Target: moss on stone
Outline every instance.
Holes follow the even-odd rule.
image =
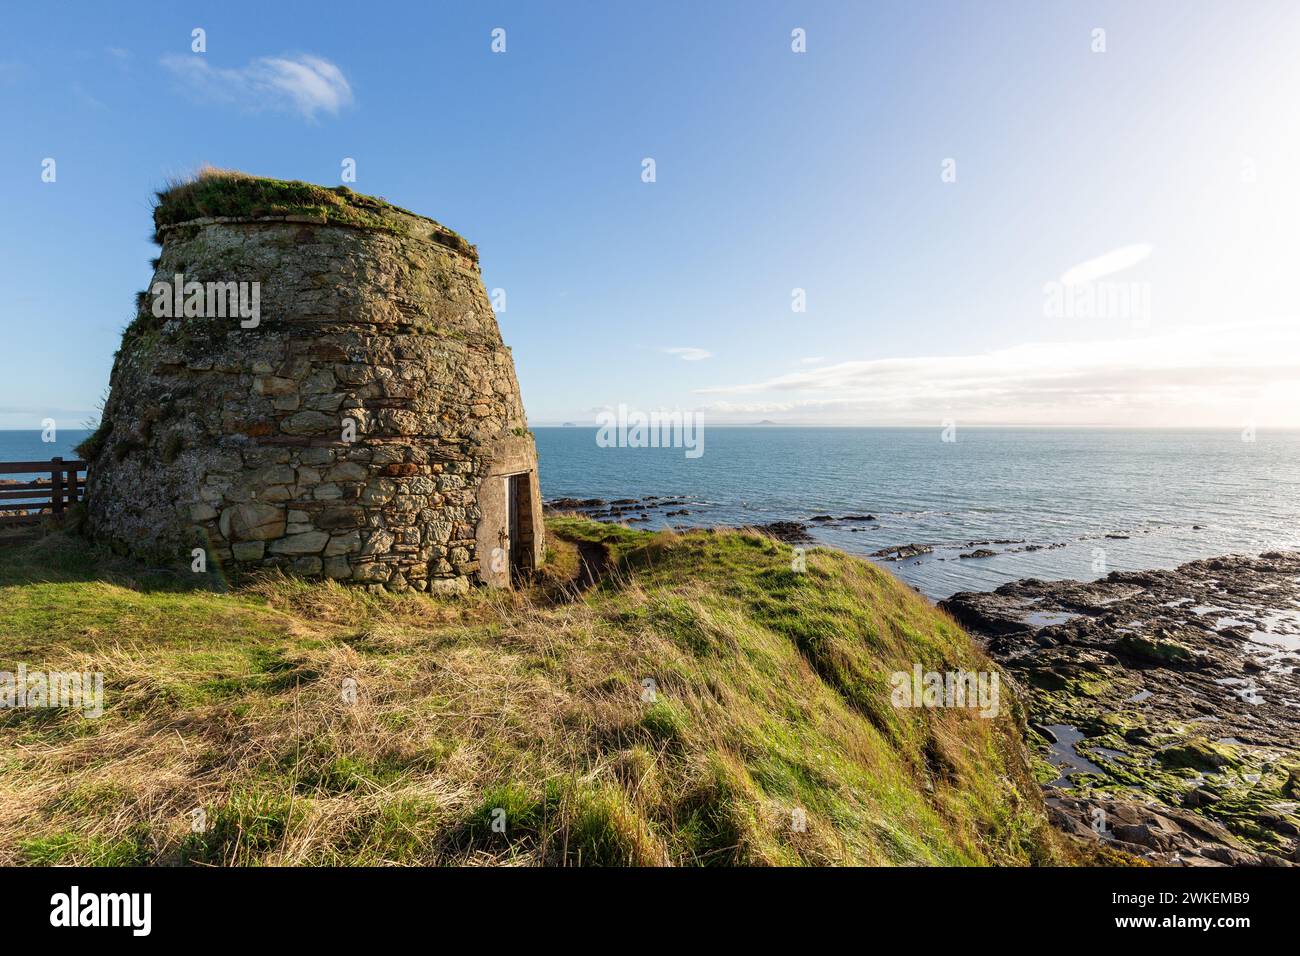
[[[381,198],[362,195],[342,186],[330,188],[304,182],[251,176],[240,172],[205,168],[190,180],[171,184],[157,193],[157,204],[154,211],[155,227],[162,228],[211,217],[260,218],[297,217],[325,224],[372,229],[405,235],[411,232],[411,218],[428,222],[436,228],[433,239],[468,255],[475,255],[474,247],[460,236],[433,220],[389,203]]]
[[[1193,740],[1166,748],[1159,753],[1159,760],[1168,767],[1182,767],[1203,770],[1211,770],[1238,764],[1240,761],[1229,747],[1200,740]]]
[[[1139,635],[1125,635],[1118,640],[1115,645],[1118,650],[1132,657],[1157,663],[1184,663],[1192,660],[1194,656],[1189,648],[1176,641]]]

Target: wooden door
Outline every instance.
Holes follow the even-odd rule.
[[[522,549],[520,539],[520,498],[521,490],[526,491],[526,476],[512,475],[507,477],[507,501],[506,505],[507,525],[507,545],[508,563],[512,579],[516,576],[522,560]]]

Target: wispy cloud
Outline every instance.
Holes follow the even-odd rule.
[[[1155,425],[1235,423],[1246,417],[1275,424],[1300,425],[1300,326],[1292,320],[1229,326],[1191,326],[1134,339],[1026,344],[973,355],[928,356],[847,361],[780,375],[760,381],[698,389],[697,394],[718,397],[703,409],[719,414],[802,413],[811,420],[865,423],[906,423],[938,420],[949,415],[972,423]]]
[[[1060,278],[1061,284],[1067,286],[1081,285],[1127,269],[1148,258],[1152,252],[1152,247],[1148,244],[1134,244],[1112,250],[1102,255],[1074,266],[1064,272]]]
[[[122,47],[110,46],[104,49],[107,61],[121,73],[124,74],[130,72],[133,55],[130,50]]]
[[[90,418],[99,419],[99,412],[85,409],[71,409],[63,407],[20,405],[0,405],[0,421],[7,423],[11,427],[25,429],[36,429],[44,427],[42,422],[52,417],[59,428],[79,429]]]
[[[813,357],[804,357],[799,359],[799,363],[803,365],[813,365],[822,363],[826,361],[826,357],[822,356],[817,356]]]
[[[698,361],[711,358],[713,354],[709,351],[701,348],[693,347],[671,347],[661,349],[666,353],[677,356],[685,361]]]
[[[95,109],[102,110],[108,109],[107,105],[102,101],[91,94],[78,82],[72,83],[72,92],[77,99],[84,104]]]
[[[161,62],[194,94],[217,101],[230,103],[252,110],[278,110],[296,112],[310,120],[322,112],[334,115],[353,101],[352,88],[341,70],[333,63],[317,56],[301,55],[259,58],[240,68],[215,68],[209,65],[206,55],[168,55]]]

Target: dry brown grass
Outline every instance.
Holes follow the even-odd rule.
[[[958,712],[889,714],[871,696],[882,673],[916,658],[932,664],[983,661],[959,629],[889,576],[839,554],[811,552],[807,576],[788,574],[788,548],[753,534],[640,534],[559,519],[566,536],[609,547],[614,571],[603,584],[574,601],[558,568],[575,568],[573,544],[552,541],[553,568],[535,588],[520,593],[478,592],[461,602],[388,595],[272,577],[223,595],[148,587],[90,555],[70,555],[50,540],[18,560],[45,562],[39,574],[0,556],[0,658],[48,667],[88,667],[106,673],[107,708],[97,720],[55,710],[0,715],[0,863],[388,864],[1019,863],[1057,859],[1011,716],[986,722]],[[47,602],[56,602],[65,628],[50,630]],[[202,808],[208,826],[191,833],[191,811]],[[796,808],[808,814],[805,832],[791,827]],[[491,828],[496,809],[505,811],[506,833]]]

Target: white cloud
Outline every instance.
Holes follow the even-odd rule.
[[[82,103],[95,109],[104,110],[108,109],[106,104],[91,94],[78,82],[72,83],[72,91],[75,97]]]
[[[712,357],[712,353],[704,349],[695,347],[672,347],[662,349],[663,352],[680,357],[683,361],[698,361],[710,358]]]
[[[799,363],[803,365],[812,365],[819,364],[827,360],[824,356],[817,356],[815,357],[805,357],[799,359]]]
[[[1064,272],[1060,278],[1061,284],[1067,286],[1081,285],[1127,269],[1148,258],[1152,252],[1152,247],[1148,244],[1134,244],[1112,250],[1102,255],[1074,266]]]
[[[848,361],[779,375],[760,381],[698,389],[697,394],[719,397],[707,410],[723,415],[802,411],[809,420],[849,423],[915,423],[955,417],[973,424],[1230,425],[1249,420],[1281,426],[1300,425],[1300,322],[1280,321],[1228,326],[1191,326],[1138,338],[1079,342],[1030,343],[973,355],[927,356]]]
[[[351,87],[341,70],[327,59],[309,55],[258,58],[241,68],[215,68],[210,66],[205,55],[170,55],[162,59],[163,65],[179,78],[193,93],[210,99],[239,105],[252,110],[283,110],[297,112],[309,120],[322,112],[336,115],[341,108],[353,102]]]

